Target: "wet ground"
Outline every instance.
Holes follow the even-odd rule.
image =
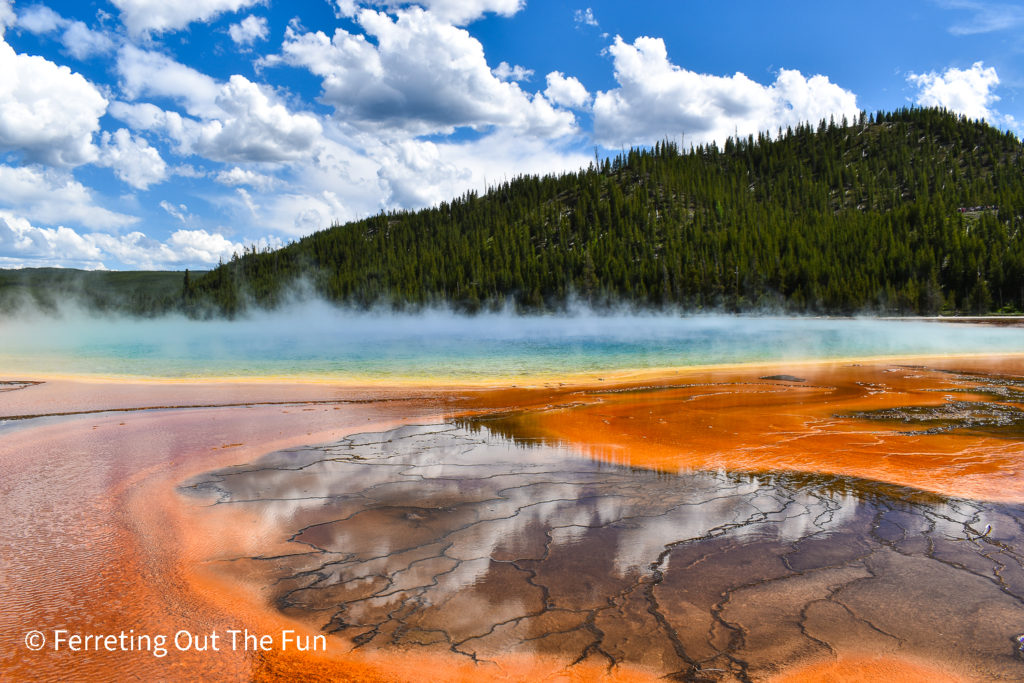
[[[0,680],[305,680],[317,674],[324,680],[631,680],[868,681],[1022,680],[1024,619],[1024,357],[801,364],[668,371],[662,376],[485,389],[428,387],[395,389],[283,383],[207,384],[3,380],[0,392]],[[25,649],[27,630],[89,633],[253,630],[328,634],[328,652],[246,651],[148,653]]]
[[[860,654],[931,663],[962,677],[986,680],[1022,680],[1024,673],[1020,636],[1024,629],[1024,506],[958,499],[850,477],[803,474],[737,474],[724,471],[660,472],[600,462],[537,439],[511,439],[491,431],[485,419],[353,435],[329,446],[282,450],[251,463],[192,478],[179,490],[216,506],[234,506],[273,520],[281,540],[289,539],[292,552],[227,558],[220,571],[269,585],[277,610],[337,636],[354,652],[447,653],[497,673],[502,659],[515,654],[554,656],[566,667],[596,665],[609,672],[626,663],[681,680],[762,680],[804,662]]]

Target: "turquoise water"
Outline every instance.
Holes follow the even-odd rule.
[[[743,362],[891,355],[1024,352],[1024,329],[960,324],[877,320],[623,314],[519,317],[500,313],[468,317],[440,312],[409,315],[351,313],[313,302],[282,313],[261,314],[237,321],[195,321],[174,317],[146,320],[68,315],[58,319],[39,317],[0,321],[0,369],[5,377],[38,373],[116,375],[169,378],[273,375],[359,379],[475,379]]]

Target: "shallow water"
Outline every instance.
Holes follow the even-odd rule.
[[[257,314],[235,321],[195,321],[174,317],[150,319],[99,318],[70,313],[61,318],[33,317],[0,320],[0,365],[28,376],[32,373],[168,377],[303,376],[366,379],[481,379],[516,376],[544,376],[742,362],[963,353],[1003,353],[1024,351],[1024,328],[857,319],[759,318],[625,314],[604,316],[586,312],[561,317],[490,314],[468,317],[439,312],[408,315],[345,312],[321,303],[306,303],[283,312]]]
[[[223,571],[263,583],[280,611],[338,636],[354,650],[399,653],[443,652],[485,666],[515,653],[556,657],[564,664],[639,665],[661,674],[704,680],[757,680],[793,665],[823,657],[862,652],[948,664],[970,678],[1024,678],[1018,635],[1024,632],[1024,507],[946,497],[850,477],[698,471],[669,474],[603,463],[539,441],[505,438],[472,421],[354,435],[328,446],[282,450],[250,464],[221,470],[186,481],[180,490],[259,516],[279,541],[289,541],[293,551],[228,558]]]

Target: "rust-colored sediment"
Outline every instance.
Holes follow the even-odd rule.
[[[334,440],[353,430],[389,426],[439,412],[434,402],[386,401],[368,404],[266,406],[94,414],[64,418],[51,424],[23,424],[3,437],[0,454],[5,525],[0,533],[5,577],[0,591],[5,607],[0,617],[0,670],[5,680],[109,680],[112,675],[145,679],[244,680],[292,671],[311,663],[305,655],[297,659],[279,651],[256,655],[244,652],[180,653],[173,651],[161,659],[145,652],[28,652],[21,640],[33,628],[48,634],[59,628],[82,634],[174,634],[182,628],[197,634],[246,628],[257,633],[279,633],[283,627],[309,631],[269,613],[248,587],[209,577],[209,564],[225,543],[239,549],[273,546],[260,536],[260,527],[223,527],[213,538],[206,527],[192,526],[203,510],[185,504],[174,488],[181,479],[219,464],[243,463],[275,448]],[[381,670],[355,660],[343,662],[336,672],[374,679]],[[37,412],[60,412],[60,397],[40,390]],[[188,404],[187,387],[175,387],[175,396],[156,396]],[[90,385],[71,389],[72,396],[103,389]],[[233,391],[212,397],[230,403],[238,397]],[[286,388],[274,398],[298,398],[292,389]]]
[[[181,481],[217,468],[250,462],[269,451],[303,444],[331,442],[351,433],[433,421],[457,413],[477,416],[513,411],[505,420],[511,432],[568,444],[598,459],[662,470],[721,469],[754,472],[789,471],[846,475],[918,488],[944,495],[1007,502],[1024,502],[1024,442],[993,430],[956,430],[933,434],[905,435],[919,426],[844,417],[857,413],[970,400],[1016,405],[1015,401],[969,392],[987,386],[941,370],[1023,375],[1022,360],[958,360],[911,368],[888,362],[685,371],[639,386],[598,382],[585,386],[469,391],[335,388],[328,385],[148,385],[54,382],[3,393],[0,414],[19,416],[130,408],[127,412],[92,413],[24,421],[3,435],[0,447],[3,577],[0,587],[0,678],[15,680],[139,678],[245,680],[422,680],[426,671],[432,680],[647,679],[661,674],[621,665],[612,671],[588,662],[568,669],[558,658],[508,656],[487,666],[440,655],[365,653],[172,653],[160,660],[147,653],[27,651],[22,640],[27,630],[65,628],[78,633],[165,633],[239,629],[278,634],[284,627],[314,634],[310,621],[288,619],[269,603],[274,590],[254,578],[223,571],[222,558],[294,552],[294,545],[269,533],[277,527],[258,510],[239,506],[208,507],[176,490]],[[800,662],[774,680],[963,680],[968,674],[896,656],[875,658],[851,652],[824,661]],[[759,378],[792,374],[806,381]]]
[[[109,394],[102,383],[61,381],[13,392],[2,413],[17,416],[131,408],[123,412],[100,412],[13,422],[0,443],[0,496],[5,522],[0,529],[3,569],[0,587],[0,680],[109,680],[113,678],[151,680],[312,680],[416,681],[429,671],[431,680],[469,681],[481,678],[480,666],[435,655],[391,658],[339,652],[337,646],[324,653],[261,652],[174,652],[158,659],[147,652],[28,651],[23,639],[31,629],[51,635],[56,628],[80,634],[174,634],[182,628],[196,634],[242,629],[277,637],[284,628],[311,635],[317,631],[307,623],[287,619],[267,603],[267,588],[220,571],[221,557],[295,550],[264,533],[273,527],[264,519],[228,508],[210,508],[183,497],[176,489],[181,481],[212,468],[250,462],[266,452],[302,444],[330,443],[350,433],[442,419],[454,397],[444,392],[307,386],[239,385],[201,386],[117,383]],[[493,680],[593,680],[602,669],[588,664],[565,673],[563,661],[538,657],[510,657],[484,674]],[[645,680],[649,677],[623,669],[615,674],[620,681]],[[268,405],[180,408],[248,402]]]
[[[483,403],[528,404],[531,408],[505,420],[511,431],[564,443],[605,461],[670,471],[722,469],[751,472],[786,471],[845,475],[927,490],[944,495],[1008,502],[1024,502],[1024,423],[1001,428],[956,428],[940,433],[921,433],[939,424],[851,419],[854,414],[913,406],[940,407],[959,401],[1018,406],[1024,397],[1024,385],[1016,397],[987,397],[978,393],[991,388],[984,380],[989,375],[1008,375],[1024,382],[1024,360],[1016,358],[931,360],[923,367],[898,362],[824,363],[790,366],[735,368],[697,372],[682,370],[675,377],[657,382],[549,390],[543,395],[507,391],[480,399]],[[787,375],[804,381],[760,378]]]
[[[956,683],[965,679],[924,662],[903,659],[864,655],[859,657],[843,656],[836,659],[798,667],[770,679],[769,683],[861,683],[873,681],[881,683],[891,681],[895,683]]]

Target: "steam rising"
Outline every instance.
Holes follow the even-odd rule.
[[[568,315],[520,316],[509,313],[486,313],[468,317],[439,309],[413,314],[350,311],[314,300],[273,312],[257,312],[241,319],[198,321],[179,316],[156,318],[103,317],[70,310],[57,317],[29,314],[0,320],[0,364],[8,374],[59,373],[171,377],[276,375],[351,378],[437,378],[458,379],[559,374],[724,363],[890,355],[1024,352],[1024,329],[944,323],[846,319],[674,315],[630,312],[603,315],[580,307]]]

